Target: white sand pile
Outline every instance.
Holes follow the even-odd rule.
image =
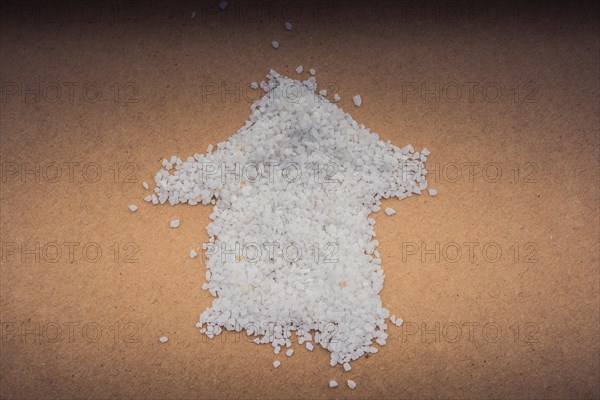
[[[156,176],[155,203],[215,204],[207,230],[211,241],[207,248],[207,282],[203,285],[215,298],[210,308],[203,312],[197,325],[202,333],[212,337],[225,330],[245,331],[259,343],[271,343],[277,354],[285,347],[292,347],[295,331],[299,342],[310,350],[315,343],[331,351],[331,365],[344,364],[377,350],[374,344],[384,345],[387,337],[385,320],[390,316],[379,295],[384,281],[374,230],[375,221],[368,214],[380,210],[381,198],[395,197],[402,199],[426,189],[424,161],[429,152],[415,153],[411,145],[401,148],[382,140],[335,105],[316,93],[316,81],[314,77],[302,82],[284,77],[272,71],[261,85],[267,94],[253,104],[250,119],[237,133],[205,154],[198,154],[183,161],[173,157]]]

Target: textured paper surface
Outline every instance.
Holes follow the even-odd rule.
[[[529,5],[506,3],[337,2],[253,3],[232,1],[224,13],[211,2],[149,3],[10,3],[3,5],[0,33],[1,101],[1,319],[2,325],[0,394],[2,398],[589,398],[599,398],[599,163],[598,7],[590,3]],[[427,163],[430,185],[440,193],[383,202],[398,211],[396,215],[374,214],[386,280],[382,296],[385,306],[405,320],[403,328],[390,327],[388,344],[378,353],[355,361],[349,374],[329,366],[329,353],[318,347],[311,353],[297,345],[293,357],[275,356],[269,346],[257,346],[232,333],[208,341],[193,326],[212,298],[200,288],[206,270],[200,258],[189,260],[188,253],[205,241],[210,206],[151,206],[143,202],[142,180],[151,183],[163,157],[187,157],[231,136],[244,124],[256,92],[246,88],[250,81],[261,81],[270,68],[294,78],[299,64],[317,70],[318,82],[343,98],[338,104],[358,121],[398,145],[427,146],[432,152]],[[358,382],[354,392],[345,387],[347,378]],[[358,109],[351,100],[360,93],[364,104]],[[168,228],[170,219],[181,219],[179,229]],[[286,19],[295,25],[290,33],[283,28]],[[130,203],[140,207],[134,215],[127,209]],[[271,368],[275,358],[283,362],[278,370]],[[327,388],[330,379],[339,381],[336,389]],[[281,42],[278,50],[271,48],[272,39]]]

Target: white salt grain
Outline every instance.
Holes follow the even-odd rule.
[[[194,249],[192,249],[189,254],[189,256],[191,259],[195,258],[198,254]]]
[[[301,65],[299,66],[294,70],[299,74],[301,74],[303,71],[303,66]]]
[[[255,82],[251,82],[250,85],[251,88],[254,89],[258,89],[259,87],[259,85]]]
[[[143,188],[147,190],[149,189],[149,187],[148,183],[144,181],[142,184]]]
[[[343,364],[343,367],[346,372],[348,372],[352,369],[349,363],[348,364],[347,362]]]
[[[168,342],[168,337],[164,336],[159,339],[159,340],[161,343],[165,343]]]
[[[389,207],[384,210],[386,215],[390,216],[396,213],[396,211],[392,208]]]
[[[334,380],[330,380],[329,382],[329,386],[330,388],[334,388],[338,386],[337,382]]]
[[[403,323],[403,319],[399,317],[398,317],[394,323],[397,327],[400,327]]]
[[[136,205],[132,204],[133,205],[129,205],[128,209],[129,207],[129,209],[132,213],[137,211],[138,207]]]
[[[412,146],[410,145],[406,145],[408,146],[404,146],[401,150],[402,154],[406,154],[405,155],[412,152],[410,149],[412,149]],[[407,160],[408,158],[409,157],[405,158]]]
[[[356,384],[353,380],[348,380],[347,383],[349,388],[353,390],[354,389],[355,389],[357,385]]]
[[[293,27],[293,25],[289,22],[285,22],[285,24],[284,25],[286,30],[291,31]]]
[[[228,5],[228,1],[226,0],[222,1],[218,4],[218,6],[223,12],[227,7]]]
[[[361,95],[357,95],[353,97],[353,101],[356,106],[359,107],[362,105],[362,100],[360,96]]]
[[[170,222],[170,227],[173,228],[178,228],[180,224],[180,223],[179,219],[175,219]]]
[[[194,19],[197,15],[196,11],[193,11],[191,15],[191,19]]]
[[[340,95],[336,93],[335,95],[334,93],[334,101],[338,102],[338,101],[342,100],[341,99]]]
[[[321,96],[327,96],[327,90],[325,89],[322,90],[320,90],[319,93]]]
[[[312,351],[314,347],[312,343],[310,342],[306,342],[306,349],[310,351]]]
[[[289,357],[293,355],[294,351],[293,349],[289,349],[286,351],[286,355]]]
[[[310,74],[313,76],[316,74],[316,70],[314,68],[310,68],[312,69],[309,69]]]
[[[428,191],[430,196],[436,196],[437,194],[437,190],[435,189],[429,189]]]
[[[280,48],[279,47],[279,42],[277,41],[272,41],[272,47],[276,49]]]
[[[275,360],[273,363],[273,367],[276,368],[278,368],[281,364],[281,363],[279,360]]]

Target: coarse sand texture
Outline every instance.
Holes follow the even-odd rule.
[[[292,347],[292,332],[296,333],[310,351],[317,344],[330,351],[330,365],[343,364],[346,371],[350,371],[350,362],[365,354],[377,352],[375,344],[384,345],[387,338],[385,321],[390,316],[379,295],[384,283],[384,273],[374,237],[375,220],[368,216],[380,210],[381,198],[395,197],[401,199],[420,193],[427,187],[424,161],[429,151],[415,152],[411,145],[401,148],[384,141],[316,91],[316,78],[312,76],[304,82],[284,77],[272,70],[260,86],[266,94],[252,105],[250,118],[237,133],[204,154],[196,154],[184,161],[176,157],[163,161],[164,168],[157,173],[155,195],[159,203],[215,204],[207,230],[211,241],[205,245],[207,274],[203,287],[214,297],[212,305],[201,314],[197,325],[202,333],[212,337],[226,330],[244,330],[255,338],[255,343],[270,343],[278,355],[282,347]]]

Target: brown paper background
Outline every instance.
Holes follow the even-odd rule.
[[[592,2],[529,4],[502,1],[489,4],[426,2],[232,2],[225,13],[217,12],[213,2],[69,3],[9,3],[3,5],[0,44],[2,89],[1,114],[1,324],[1,398],[592,398],[600,397],[599,288],[599,53],[598,6]],[[317,69],[317,78],[341,94],[340,106],[360,122],[396,144],[430,148],[430,185],[440,193],[384,202],[398,211],[392,218],[376,213],[376,230],[385,271],[384,305],[406,320],[404,328],[390,327],[388,344],[376,354],[357,360],[349,374],[328,365],[328,353],[319,347],[311,353],[297,346],[293,357],[275,356],[269,346],[256,346],[231,333],[208,341],[193,326],[212,299],[201,287],[206,269],[200,259],[189,260],[188,251],[205,240],[210,207],[171,206],[153,207],[143,202],[142,180],[151,183],[163,157],[187,157],[227,138],[245,123],[253,94],[245,85],[260,80],[271,68],[295,78],[298,64]],[[84,260],[80,249],[87,244],[103,250],[98,262]],[[51,262],[50,246],[56,242],[64,249],[58,262]],[[11,247],[34,249],[39,243],[37,254],[12,254]],[[124,251],[134,243],[137,262],[128,263]],[[66,251],[68,242],[79,243],[72,263]],[[364,105],[357,109],[350,98],[361,93]],[[461,260],[453,260],[452,242],[462,250]],[[466,254],[470,242],[477,242],[473,261]],[[53,183],[51,174],[58,163],[63,174]],[[168,228],[172,218],[182,219],[178,230]],[[359,386],[351,392],[344,382],[353,378]],[[429,92],[413,94],[410,90],[423,84]],[[282,28],[286,19],[296,25],[290,33]],[[439,245],[439,260],[422,249],[434,249]],[[329,379],[336,379],[341,387],[327,389]],[[131,202],[140,206],[134,215],[126,208]],[[283,365],[275,371],[270,364],[278,357]],[[491,261],[498,246],[503,253],[498,261]],[[157,341],[163,334],[171,339],[165,345]],[[271,40],[280,40],[279,50],[271,48]],[[96,167],[103,175],[92,184]],[[121,251],[115,261],[114,242]],[[24,173],[39,168],[39,176]],[[479,88],[470,96],[467,87]]]

